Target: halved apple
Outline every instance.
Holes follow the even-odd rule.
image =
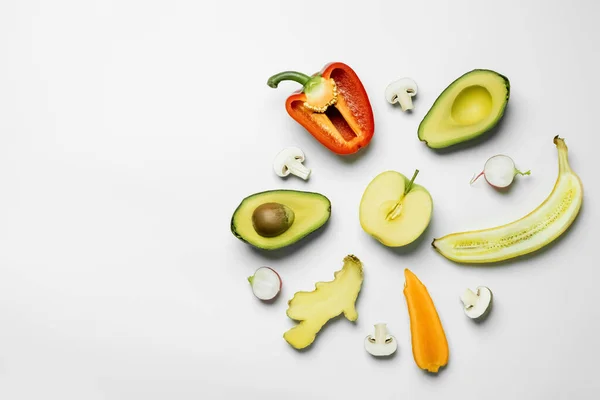
[[[390,247],[397,247],[404,246],[413,242],[424,232],[430,222],[433,210],[433,201],[429,192],[424,187],[413,183],[420,170],[416,170],[411,180],[399,172],[390,170],[381,173],[372,180],[364,191],[360,204],[359,217],[362,229],[383,244]]]

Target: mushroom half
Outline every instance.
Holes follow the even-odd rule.
[[[374,335],[367,336],[364,341],[365,350],[370,354],[377,357],[388,356],[392,355],[397,349],[397,342],[394,336],[388,334],[386,323],[379,323],[374,325],[375,329]]]
[[[273,162],[273,168],[276,174],[280,177],[285,177],[291,174],[299,177],[302,179],[307,180],[311,172],[311,170],[302,164],[305,160],[305,156],[301,149],[294,147],[287,147],[278,153]]]
[[[391,104],[399,103],[403,111],[411,110],[414,108],[412,99],[417,93],[417,85],[415,81],[410,78],[402,78],[391,83],[386,87],[385,94],[386,100]]]
[[[475,292],[469,289],[466,289],[461,296],[461,300],[464,306],[464,312],[469,318],[477,320],[486,317],[491,309],[493,299],[493,295],[490,289],[484,286],[477,287]]]

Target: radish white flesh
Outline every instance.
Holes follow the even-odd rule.
[[[282,282],[278,273],[270,267],[261,267],[256,270],[253,276],[248,277],[248,281],[250,282],[254,295],[261,300],[270,300],[276,297],[280,291],[282,286]]]
[[[478,175],[472,179],[470,183],[473,184],[479,177],[483,175],[486,181],[492,186],[499,188],[505,188],[512,184],[514,178],[517,174],[524,175],[529,175],[531,171],[522,172],[516,169],[514,161],[509,157],[505,155],[495,155],[487,160],[484,166],[484,170]]]

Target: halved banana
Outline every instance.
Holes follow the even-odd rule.
[[[580,178],[571,170],[568,159],[568,149],[563,139],[557,136],[553,139],[558,151],[559,173],[553,189],[547,198],[535,209],[524,217],[505,225],[487,229],[454,233],[433,240],[432,246],[446,258],[461,263],[491,263],[509,259],[533,252],[549,244],[561,235],[573,222],[579,213],[583,199],[583,187]]]

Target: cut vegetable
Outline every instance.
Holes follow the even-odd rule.
[[[412,97],[416,96],[418,88],[416,82],[410,78],[403,78],[389,84],[386,88],[385,95],[386,100],[391,104],[399,103],[403,111],[411,110],[414,108],[412,100]]]
[[[361,148],[368,146],[374,134],[374,115],[368,95],[359,77],[351,67],[341,62],[328,63],[321,71],[310,76],[296,71],[283,71],[272,76],[267,80],[268,87],[275,88],[283,81],[294,81],[302,85],[301,89],[288,97],[285,103],[286,112],[299,124],[303,127],[320,143],[335,154],[346,155],[357,153]]]
[[[254,295],[260,300],[267,301],[274,299],[279,293],[282,286],[282,282],[280,276],[276,271],[269,267],[260,267],[255,271],[254,275],[248,277]]]
[[[295,349],[304,349],[313,343],[317,334],[329,320],[343,313],[346,319],[350,321],[357,321],[358,315],[355,306],[363,281],[363,267],[361,261],[353,255],[349,255],[344,258],[342,269],[335,272],[333,281],[316,283],[315,290],[308,292],[297,292],[288,303],[287,316],[292,319],[301,322],[283,334],[283,338]]]
[[[437,373],[440,367],[444,366],[448,363],[449,355],[448,342],[443,327],[436,309],[427,289],[417,277],[409,269],[405,269],[405,283],[404,294],[406,299],[410,322],[410,327],[413,356],[418,367],[433,373]]]
[[[461,301],[463,302],[465,314],[470,318],[476,320],[485,318],[491,309],[493,299],[493,295],[490,289],[484,286],[477,287],[476,293],[469,289],[466,289],[461,296]]]
[[[522,175],[530,175],[530,171],[522,172],[517,169],[513,160],[508,156],[499,154],[488,159],[485,164],[482,172],[472,179],[470,183],[473,184],[479,177],[484,176],[485,180],[492,186],[498,188],[505,188],[512,184],[514,178],[517,174]]]
[[[307,180],[312,170],[302,164],[305,160],[305,156],[302,150],[296,147],[287,147],[278,153],[273,162],[273,167],[276,174],[280,177],[286,177],[291,174],[299,177],[304,180]]]
[[[583,199],[583,186],[579,178],[570,167],[568,159],[568,149],[563,139],[556,136],[554,140],[558,154],[558,176],[552,191],[546,199],[534,210],[522,218],[502,226],[491,228],[450,234],[433,240],[432,245],[438,252],[448,259],[461,263],[491,263],[514,258],[533,252],[551,243],[566,231],[576,218],[580,210]]]
[[[379,323],[374,325],[375,329],[374,335],[368,335],[364,341],[365,350],[370,354],[376,357],[380,357],[389,356],[396,352],[397,348],[397,342],[394,336],[388,334],[386,323]]]

